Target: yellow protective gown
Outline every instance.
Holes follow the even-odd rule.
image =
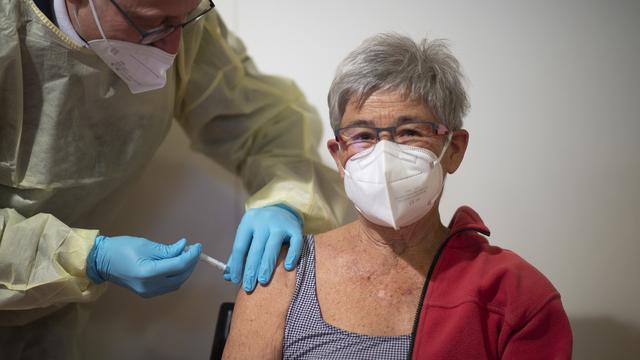
[[[91,50],[78,46],[42,14],[31,0],[1,0],[0,9],[0,326],[25,324],[69,303],[91,301],[99,295],[101,287],[89,282],[85,274],[85,260],[98,230],[84,230],[77,219],[148,163],[167,134],[172,120],[176,119],[190,138],[194,149],[207,155],[241,177],[249,194],[248,208],[284,203],[303,214],[305,232],[317,232],[337,226],[348,206],[337,173],[321,163],[317,153],[318,139],[310,130],[320,128],[317,114],[291,80],[259,74],[240,40],[227,30],[215,11],[184,29],[181,47],[163,89],[135,95]]]

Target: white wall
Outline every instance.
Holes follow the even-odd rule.
[[[576,359],[640,359],[640,260],[640,245],[635,227],[640,221],[640,141],[640,4],[637,0],[595,1],[448,1],[299,1],[221,0],[216,4],[230,26],[241,36],[262,71],[293,77],[327,120],[326,93],[337,63],[366,37],[382,31],[396,31],[415,37],[446,38],[466,71],[472,108],[465,122],[472,138],[462,168],[448,180],[441,210],[446,222],[459,204],[474,206],[492,230],[491,242],[516,251],[546,274],[561,293],[574,330]],[[183,236],[205,243],[205,251],[226,259],[244,195],[232,195],[237,187],[233,177],[198,155],[190,154],[181,130],[175,129],[138,185],[114,231],[132,231],[164,242]],[[94,306],[93,321],[85,346],[100,348],[100,353],[127,358],[207,358],[219,302],[233,299],[235,287],[224,283],[215,272],[201,265],[179,293],[144,301],[115,287]],[[325,122],[325,139],[331,133]],[[114,340],[106,350],[101,344]]]

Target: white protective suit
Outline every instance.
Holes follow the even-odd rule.
[[[82,229],[81,216],[147,164],[167,134],[174,118],[191,138],[192,146],[241,177],[249,194],[248,208],[284,203],[303,214],[305,232],[314,233],[337,226],[348,207],[337,173],[321,163],[317,151],[319,137],[311,135],[311,126],[318,127],[318,115],[291,80],[259,74],[240,40],[228,31],[215,11],[184,29],[182,43],[174,65],[167,75],[167,85],[159,90],[133,95],[124,83],[91,50],[79,46],[65,35],[29,0],[1,0],[0,9],[0,326],[26,324],[70,303],[91,301],[99,295],[101,287],[91,283],[85,275],[85,260],[98,231]]]

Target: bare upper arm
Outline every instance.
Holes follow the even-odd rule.
[[[264,286],[258,285],[252,293],[248,294],[240,288],[238,292],[232,318],[230,333],[224,349],[223,359],[282,359],[282,346],[286,316],[288,308],[295,286],[295,271],[286,271],[282,265],[286,252],[284,248],[278,260],[272,281]]]

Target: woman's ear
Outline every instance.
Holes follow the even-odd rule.
[[[344,170],[342,162],[342,158],[341,154],[340,145],[334,138],[332,138],[327,141],[327,147],[337,166],[339,173],[342,179],[344,176]]]
[[[465,129],[461,129],[453,132],[451,140],[447,151],[443,157],[442,165],[445,172],[449,174],[453,174],[457,170],[461,163],[464,157],[468,143],[469,139],[469,134]]]

